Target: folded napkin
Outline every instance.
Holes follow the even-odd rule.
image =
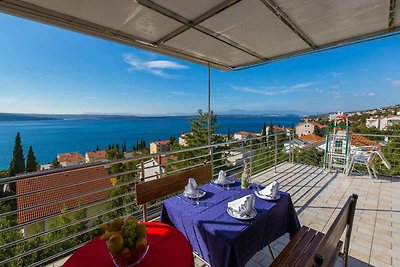
[[[194,178],[190,178],[188,179],[188,183],[185,187],[185,193],[190,196],[195,197],[197,196],[197,184]]]
[[[228,183],[229,183],[229,181],[226,177],[226,172],[222,170],[220,170],[218,177],[215,182],[218,184],[224,185]]]
[[[280,186],[278,182],[276,181],[275,181],[271,183],[263,189],[259,191],[260,194],[268,196],[275,198],[276,198],[279,192],[279,188]]]
[[[251,195],[248,195],[239,199],[229,202],[228,203],[228,207],[236,212],[241,216],[250,215],[255,205],[255,198],[253,194],[249,194]]]

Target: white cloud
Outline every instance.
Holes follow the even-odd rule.
[[[176,78],[177,76],[166,73],[165,70],[173,70],[188,69],[189,67],[173,61],[161,60],[157,60],[147,61],[140,59],[131,53],[122,55],[124,60],[129,66],[128,71],[133,71],[137,70],[141,71],[145,71],[154,75],[159,76],[165,78]]]
[[[307,83],[301,83],[289,86],[264,87],[250,87],[234,86],[230,86],[235,90],[250,93],[260,94],[268,96],[271,96],[281,94],[285,94],[294,92],[299,91],[308,87],[309,87],[317,82],[309,82]]]
[[[316,90],[315,88],[315,92],[319,94],[323,92],[321,89],[317,88]]]
[[[362,93],[355,93],[352,95],[357,96],[361,96],[365,97],[366,96],[370,97],[378,95],[374,92],[364,92]]]
[[[182,91],[173,91],[169,93],[171,94],[181,96],[187,96],[191,95]]]
[[[339,91],[330,91],[329,90],[328,95],[336,99],[338,99],[342,97],[341,92]]]
[[[331,72],[330,74],[334,77],[336,78],[337,77],[343,76],[344,74],[345,73],[337,72]]]
[[[400,87],[400,80],[391,80],[391,85],[394,87]]]

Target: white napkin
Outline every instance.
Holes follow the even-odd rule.
[[[194,178],[190,178],[188,179],[188,183],[185,187],[185,193],[190,196],[195,197],[197,196],[197,184]]]
[[[275,198],[276,198],[279,191],[279,187],[280,187],[279,183],[276,181],[275,181],[271,183],[263,189],[259,191],[260,194],[268,196]]]
[[[228,183],[229,181],[226,177],[226,172],[222,170],[220,170],[218,177],[216,180],[216,183],[222,185],[224,185]]]
[[[255,198],[253,194],[249,194],[251,195],[248,195],[239,199],[229,202],[228,203],[228,208],[230,208],[236,212],[241,216],[252,214],[251,213],[255,205]]]

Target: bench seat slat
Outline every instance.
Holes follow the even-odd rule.
[[[271,264],[270,267],[277,267],[282,265],[287,258],[288,256],[300,241],[303,237],[309,230],[310,228],[303,226],[295,235]]]

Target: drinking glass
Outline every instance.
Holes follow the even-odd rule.
[[[199,203],[199,193],[197,190],[196,197],[191,198],[192,200],[192,205],[196,206],[199,205],[200,201]]]

